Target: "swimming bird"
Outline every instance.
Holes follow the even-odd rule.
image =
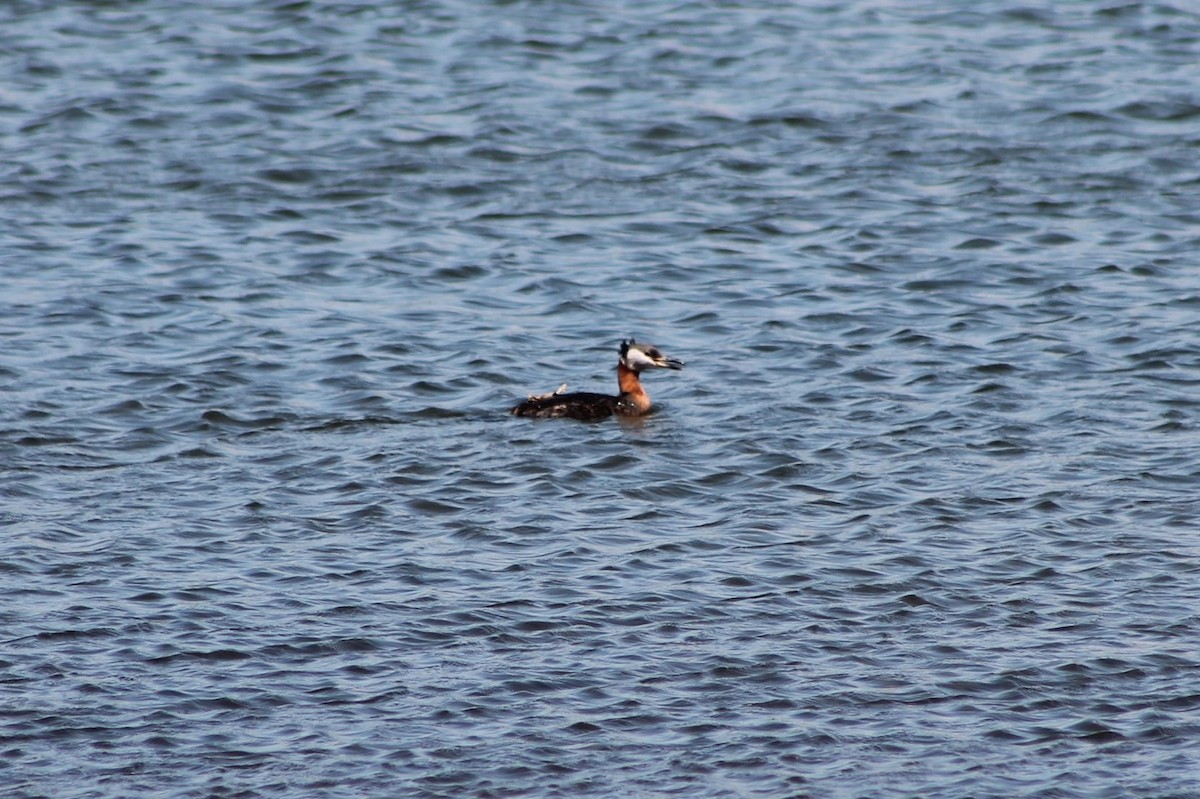
[[[554,392],[531,396],[511,409],[511,415],[542,418],[563,417],[584,420],[597,420],[615,415],[629,417],[645,416],[650,410],[651,402],[638,377],[647,368],[683,369],[683,361],[667,358],[656,346],[638,343],[632,339],[620,343],[617,369],[619,392],[616,396],[586,392],[565,393],[565,384]]]

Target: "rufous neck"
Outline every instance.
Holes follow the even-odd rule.
[[[618,381],[623,401],[628,409],[625,413],[636,415],[647,413],[651,406],[651,401],[642,386],[637,372],[628,368],[624,364],[618,363]]]
[[[636,394],[644,392],[637,372],[628,368],[625,364],[619,362],[617,367],[619,388],[622,393],[627,393]]]

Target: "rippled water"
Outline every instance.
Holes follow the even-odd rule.
[[[1184,3],[859,2],[800,4],[449,2],[28,3],[0,9],[0,266],[4,297],[0,319],[0,572],[8,589],[0,606],[0,780],[9,796],[1183,797],[1200,795],[1200,467],[1199,212],[1200,101],[1194,88],[1200,17]],[[688,362],[687,370],[646,376],[658,412],[639,423],[526,420],[504,415],[514,400],[558,386],[613,391],[616,342],[631,333]]]

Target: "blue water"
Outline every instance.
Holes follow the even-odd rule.
[[[12,797],[1138,797],[1200,797],[1200,355],[1198,14],[1184,3],[855,2],[814,4],[435,2],[146,2],[8,3],[0,15],[0,569],[0,783]],[[657,411],[645,420],[586,423],[508,417],[513,402],[552,389],[615,391],[616,345],[632,334],[687,362],[686,370],[645,375]]]

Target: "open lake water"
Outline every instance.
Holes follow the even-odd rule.
[[[0,764],[4,797],[820,797],[1200,797],[1200,10],[1188,2],[852,0],[808,3],[616,2],[49,2],[18,0],[0,9]],[[632,334],[688,365],[644,376],[657,412],[638,422],[519,419],[505,414],[513,402],[568,382],[572,390],[615,391],[616,346]]]

